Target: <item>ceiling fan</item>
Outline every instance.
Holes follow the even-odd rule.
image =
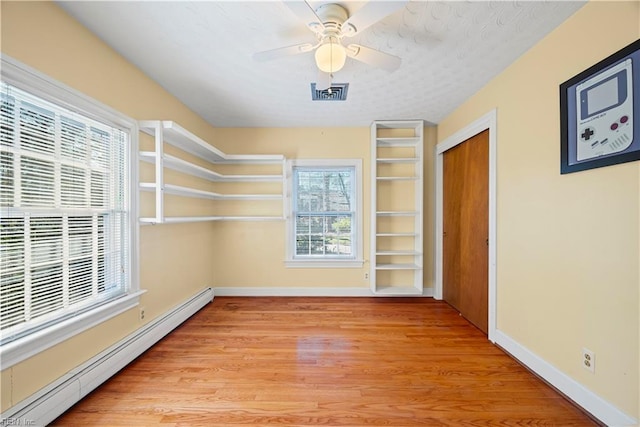
[[[317,44],[305,43],[254,53],[253,58],[258,61],[266,61],[288,56],[310,52],[315,50],[315,61],[319,71],[316,86],[317,91],[330,88],[334,73],[342,69],[348,56],[358,61],[392,72],[400,66],[401,61],[399,57],[357,44],[343,44],[343,39],[355,36],[373,24],[377,22],[404,6],[407,1],[380,2],[370,1],[350,16],[347,10],[341,5],[334,3],[323,4],[314,10],[306,1],[283,1],[305,24],[316,36],[318,40]]]

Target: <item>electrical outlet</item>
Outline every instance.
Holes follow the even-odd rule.
[[[583,368],[591,372],[591,373],[595,373],[595,354],[591,350],[584,348],[582,350],[582,364]]]
[[[364,280],[368,280],[369,278],[369,273],[364,273]]]
[[[144,307],[140,307],[139,310],[139,320],[141,320],[141,321],[145,319],[145,309]]]

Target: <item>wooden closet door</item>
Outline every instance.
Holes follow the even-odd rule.
[[[488,152],[489,142],[487,130],[446,151],[443,156],[443,298],[468,320],[487,334],[488,328],[488,179],[489,165]]]

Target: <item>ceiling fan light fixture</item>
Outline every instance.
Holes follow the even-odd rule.
[[[316,49],[315,56],[316,66],[322,71],[326,73],[333,73],[342,69],[345,64],[347,55],[345,49],[336,37],[329,37]]]

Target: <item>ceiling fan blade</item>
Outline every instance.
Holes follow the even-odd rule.
[[[345,36],[350,37],[355,35],[394,12],[402,8],[408,1],[385,1],[381,2],[375,1],[368,1],[363,7],[358,10],[346,21],[342,25],[342,34]]]
[[[262,62],[267,61],[293,55],[299,54],[311,51],[314,46],[309,43],[306,43],[285,47],[264,51],[253,54],[253,59]]]
[[[316,87],[315,85],[316,90],[325,90],[331,87],[332,81],[333,76],[329,73],[325,73],[325,72],[319,70],[318,75],[316,81]]]
[[[366,64],[381,68],[391,72],[397,69],[401,63],[401,58],[367,47],[355,44],[349,44],[346,50],[348,56]]]
[[[321,20],[318,16],[315,11],[307,2],[302,0],[296,1],[284,1],[284,3],[292,12],[298,16],[311,31],[317,34],[321,32],[325,29],[324,25]]]

